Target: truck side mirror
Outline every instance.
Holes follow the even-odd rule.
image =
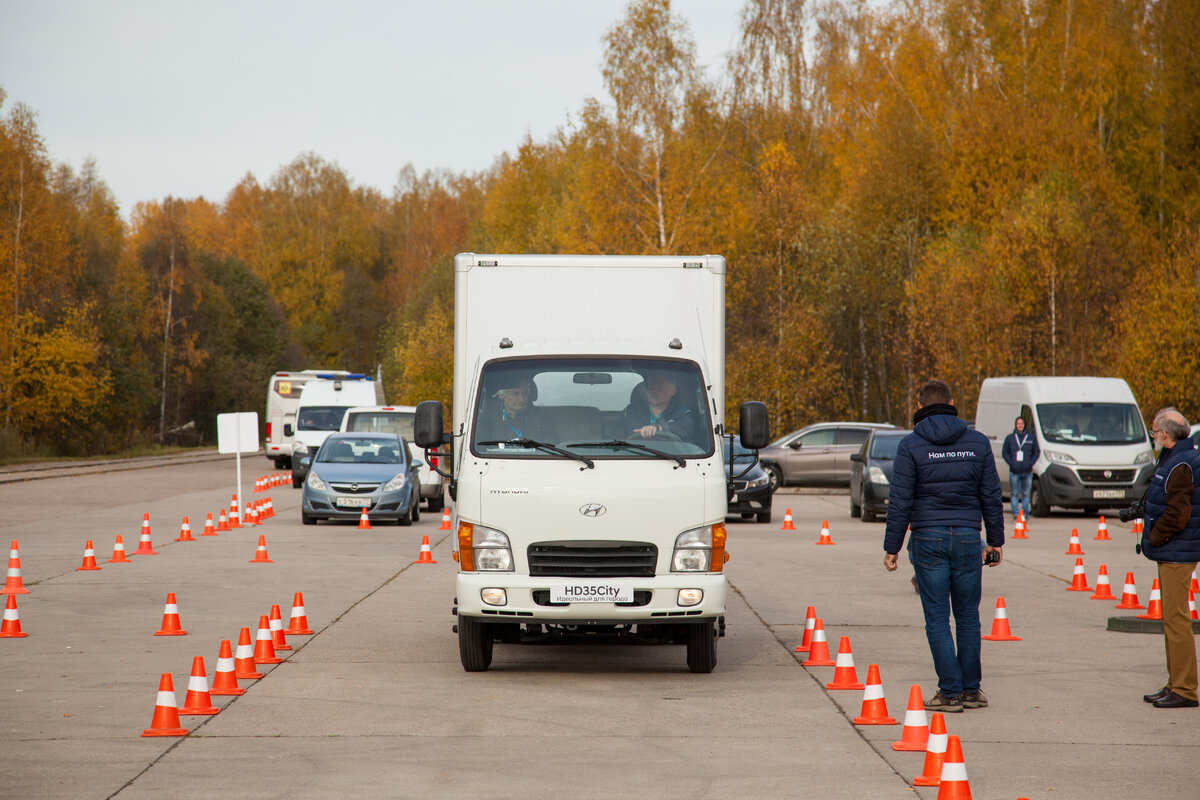
[[[417,405],[414,420],[414,442],[423,449],[435,449],[443,443],[443,412],[442,405],[437,401],[423,401]]]
[[[293,425],[289,423],[284,423],[284,437],[292,437],[294,434],[294,430]]]
[[[742,446],[752,450],[757,450],[767,446],[770,440],[769,429],[769,418],[766,405],[759,401],[747,401],[740,404],[739,415],[739,433]]]

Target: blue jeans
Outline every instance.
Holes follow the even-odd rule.
[[[977,691],[981,686],[981,631],[979,614],[983,547],[980,530],[971,528],[929,527],[913,530],[909,542],[909,554],[913,563],[924,614],[927,638],[937,674],[939,691],[947,698],[956,697],[964,691]],[[952,609],[955,622],[955,635],[951,635],[949,619]]]
[[[1020,498],[1021,507],[1024,511],[1027,519],[1030,515],[1030,498],[1033,477],[1032,472],[1026,473],[1016,473],[1010,472],[1010,486],[1012,515],[1016,519],[1018,512],[1018,499]]]

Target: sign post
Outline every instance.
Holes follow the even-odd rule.
[[[241,492],[242,481],[240,453],[253,453],[259,449],[258,420],[257,412],[237,412],[217,415],[218,433],[218,451],[222,454],[236,453],[237,471],[234,497],[237,501],[238,517],[239,523],[244,509]]]

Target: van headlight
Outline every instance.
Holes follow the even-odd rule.
[[[724,524],[718,523],[683,532],[677,536],[672,557],[671,572],[721,572],[723,568],[726,532]]]
[[[1076,460],[1069,454],[1048,450],[1043,450],[1042,452],[1045,457],[1052,462],[1064,464],[1077,464]]]
[[[319,477],[315,472],[310,472],[307,481],[311,489],[318,491],[327,491],[327,485]]]
[[[509,538],[502,532],[481,526],[475,525],[472,532],[472,547],[475,569],[479,571],[513,571],[513,560]]]
[[[869,481],[874,484],[885,485],[889,484],[888,478],[881,468],[877,466],[871,466],[869,469]]]
[[[1154,459],[1153,451],[1144,451],[1136,456],[1134,460],[1134,465],[1139,465],[1147,463],[1152,463]]]
[[[396,475],[383,486],[383,491],[388,492],[400,490],[405,484],[407,473],[405,472],[401,472]]]

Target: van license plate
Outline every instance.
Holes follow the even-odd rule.
[[[1097,489],[1093,491],[1093,497],[1096,499],[1123,499],[1125,496],[1125,491],[1121,489]]]
[[[554,603],[567,603],[632,602],[634,598],[634,588],[632,583],[616,581],[617,582],[585,582],[550,585],[550,601]]]
[[[369,507],[372,499],[364,497],[337,497],[336,504],[340,507]]]

